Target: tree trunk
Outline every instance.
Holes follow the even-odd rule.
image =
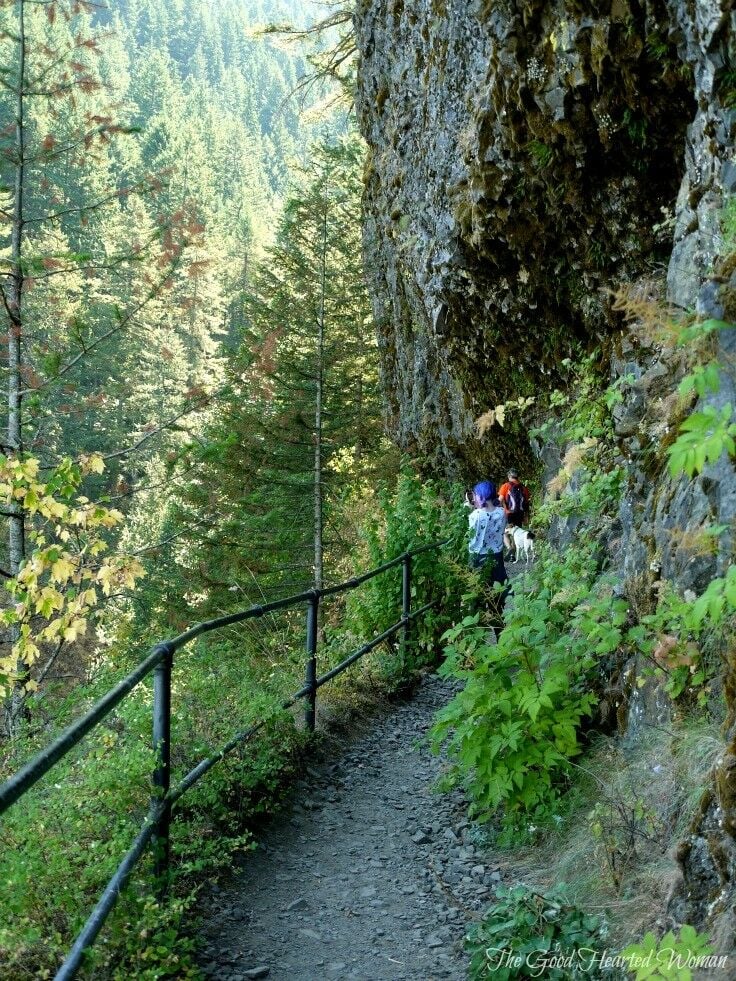
[[[7,311],[9,319],[8,344],[8,454],[19,456],[22,452],[22,338],[23,316],[22,308],[24,279],[22,256],[24,240],[25,142],[25,79],[26,67],[25,0],[18,0],[18,71],[16,96],[15,143],[16,155],[10,257],[11,270],[7,290]],[[11,504],[9,521],[9,571],[16,577],[25,558],[25,517],[20,504]],[[16,734],[24,702],[23,687],[27,678],[27,666],[21,662],[18,666],[20,675],[6,709],[6,727],[9,737]],[[11,644],[16,642],[18,628],[14,627],[11,633]]]
[[[325,301],[326,279],[327,230],[327,210],[325,205],[323,217],[320,298],[318,321],[317,346],[315,414],[314,459],[314,584],[317,589],[323,588],[323,547],[322,534],[323,528],[322,497],[322,411],[324,366]]]

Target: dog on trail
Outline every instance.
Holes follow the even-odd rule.
[[[515,527],[507,529],[513,542],[514,552],[514,558],[510,561],[517,562],[523,557],[527,565],[535,558],[534,533],[522,527]]]

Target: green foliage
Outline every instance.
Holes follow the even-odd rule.
[[[629,109],[625,109],[623,115],[623,126],[627,133],[631,142],[642,149],[646,147],[648,139],[647,128],[647,120],[643,117],[638,116]]]
[[[178,654],[174,677],[172,737],[175,782],[203,757],[216,751],[237,732],[261,718],[271,719],[264,733],[221,762],[176,805],[172,827],[174,901],[161,909],[151,898],[150,864],[144,857],[105,928],[106,943],[96,945],[91,956],[93,963],[119,978],[189,976],[192,942],[179,935],[186,910],[203,875],[212,876],[230,864],[232,855],[251,845],[247,825],[259,811],[275,809],[304,739],[290,714],[277,711],[277,703],[302,684],[303,662],[301,651],[282,656],[272,679],[274,665],[257,659],[247,649],[247,631],[233,630],[228,642],[201,643]],[[82,745],[54,768],[51,785],[34,788],[3,819],[6,847],[0,856],[0,873],[3,883],[3,915],[0,927],[0,964],[10,977],[25,971],[53,970],[143,822],[150,801],[150,775],[155,764],[150,744],[150,685],[145,683],[123,702],[114,715],[94,731]],[[109,670],[76,696],[92,703],[117,679]],[[24,739],[16,748],[17,754],[34,748]],[[43,729],[43,744],[53,734]],[[6,760],[9,770],[21,760]]]
[[[65,644],[72,643],[85,634],[100,599],[115,590],[132,587],[144,570],[137,560],[123,555],[102,557],[108,549],[105,533],[120,523],[124,516],[119,512],[91,503],[87,497],[77,494],[84,475],[105,470],[101,457],[82,458],[77,467],[68,459],[61,462],[43,483],[39,478],[39,462],[35,457],[10,458],[0,455],[0,502],[6,513],[19,503],[35,525],[28,535],[29,547],[25,560],[17,575],[6,580],[3,585],[12,597],[0,616],[0,623],[14,630],[14,640],[9,654],[0,658],[0,696],[6,696],[13,688],[17,698],[37,690],[47,671],[38,671],[41,655],[56,657]]]
[[[720,365],[716,362],[710,362],[706,364],[697,364],[691,373],[685,376],[681,381],[678,387],[678,393],[682,396],[688,396],[694,391],[700,398],[710,392],[717,392],[720,387]]]
[[[602,976],[596,968],[604,948],[607,929],[605,919],[584,912],[573,903],[564,883],[542,894],[523,885],[496,890],[496,901],[485,914],[481,923],[472,929],[468,937],[467,946],[471,954],[470,977],[475,981],[492,978],[504,981],[520,978],[543,977],[552,981],[566,981],[571,978],[594,978]]]
[[[599,662],[620,645],[627,604],[613,599],[606,581],[596,583],[597,563],[594,547],[583,545],[560,556],[544,551],[517,587],[498,643],[478,622],[478,616],[467,617],[445,634],[448,645],[442,671],[466,681],[464,690],[438,715],[432,738],[436,750],[445,742],[456,767],[451,780],[465,785],[471,797],[473,813],[485,821],[503,804],[505,822],[512,826],[523,813],[543,817],[550,813],[569,768],[569,760],[580,752],[579,729],[597,701],[590,685]]]
[[[295,181],[278,230],[278,239],[252,277],[243,305],[244,326],[225,366],[234,391],[246,396],[231,399],[205,429],[202,448],[192,447],[191,458],[199,464],[176,498],[173,526],[188,530],[201,528],[199,555],[179,564],[192,592],[202,596],[197,615],[279,595],[298,592],[315,582],[317,394],[320,398],[319,459],[320,514],[325,568],[333,578],[348,570],[365,499],[378,476],[389,477],[398,459],[383,436],[378,383],[378,355],[361,262],[360,215],[362,148],[354,138],[316,147],[311,165]],[[202,562],[206,565],[207,591],[202,591]]]
[[[723,244],[722,251],[724,255],[728,255],[736,251],[736,196],[730,196],[726,201],[722,212],[721,223],[721,227],[723,239]],[[733,88],[733,101],[735,107],[736,105],[736,70],[733,74],[734,83]]]
[[[674,444],[667,449],[670,471],[673,476],[684,473],[691,478],[702,471],[706,463],[715,463],[725,450],[730,456],[736,455],[736,422],[732,422],[733,408],[729,403],[718,409],[711,405],[706,405],[701,411],[691,413],[681,424],[678,437]]]
[[[630,376],[624,376],[607,386],[601,371],[601,359],[599,353],[594,352],[574,363],[569,357],[560,363],[569,373],[568,384],[564,390],[556,389],[550,394],[545,422],[540,426],[531,430],[530,435],[553,439],[560,445],[579,442],[585,439],[602,439],[609,436],[612,430],[611,409],[623,399],[621,390],[630,380]]]
[[[422,545],[449,540],[442,549],[423,552],[412,559],[411,603],[413,611],[429,603],[438,604],[413,625],[410,661],[399,668],[401,672],[419,663],[433,660],[436,654],[436,639],[456,616],[462,605],[463,579],[460,573],[466,563],[467,514],[462,505],[463,492],[460,487],[445,488],[421,481],[409,468],[403,468],[393,493],[387,489],[378,495],[377,508],[366,524],[364,531],[366,548],[361,567],[373,568]],[[397,620],[396,598],[401,595],[402,569],[398,567],[370,580],[350,598],[347,611],[347,628],[364,637],[376,636]]]
[[[581,516],[592,517],[605,514],[613,500],[617,500],[625,484],[626,474],[623,467],[616,466],[609,470],[599,469],[598,460],[599,455],[596,451],[592,459],[586,461],[575,470],[577,480],[574,493],[563,494],[556,500],[547,500],[536,512],[536,518],[539,523],[547,523],[552,517]]]
[[[215,638],[205,638],[177,655],[174,676],[172,735],[174,782],[205,756],[217,751],[233,734],[260,719],[269,720],[264,733],[224,759],[176,805],[172,827],[174,900],[163,910],[150,898],[151,885],[145,861],[139,865],[91,957],[94,969],[114,977],[189,977],[193,972],[190,941],[179,937],[186,911],[203,876],[212,876],[230,864],[232,854],[251,846],[247,827],[257,813],[275,810],[305,739],[290,714],[278,709],[282,700],[302,685],[304,665],[302,616],[285,613],[261,634],[248,621]],[[4,819],[7,847],[0,857],[0,877],[9,889],[0,931],[0,958],[4,968],[51,972],[145,817],[150,795],[150,685],[145,682],[123,702],[114,715],[54,770],[53,785],[34,788]],[[458,499],[444,500],[406,472],[398,489],[400,520],[391,520],[390,534],[398,551],[456,530],[455,546],[464,550],[466,515]],[[330,619],[330,633],[338,642],[320,649],[320,665],[325,668],[366,640],[381,615],[393,624],[400,615],[400,580],[376,585],[374,599],[349,608],[345,628]],[[450,556],[429,559],[430,552],[416,566],[414,608],[434,597],[458,596]],[[407,662],[392,651],[379,662],[385,687],[400,683],[416,662],[433,649],[431,633],[420,623]],[[75,693],[55,722],[58,729],[78,713],[80,704],[92,703],[120,677],[108,666],[118,658],[110,656],[92,685]],[[375,550],[361,567],[390,552],[388,532],[374,513],[368,537]],[[10,773],[40,744],[25,736],[4,763]],[[55,732],[45,726],[37,738],[45,745]],[[382,505],[393,519],[392,496],[387,492]],[[435,628],[445,622],[436,613]]]
[[[536,164],[541,168],[546,168],[550,163],[554,155],[554,151],[546,144],[537,140],[532,140],[528,145],[528,149]]]
[[[658,940],[653,933],[647,933],[640,942],[629,946],[621,952],[620,957],[628,963],[629,975],[637,981],[646,981],[646,979],[667,979],[667,981],[692,981],[693,971],[698,969],[698,959],[707,959],[712,953],[708,935],[699,933],[691,925],[683,925],[677,936],[671,931]]]
[[[733,407],[728,403],[718,408],[708,403],[699,411],[691,413],[681,424],[677,438],[667,450],[670,472],[674,477],[684,473],[690,478],[701,472],[707,463],[715,463],[725,451],[730,456],[736,455],[736,424],[733,420]],[[703,398],[710,393],[718,393],[720,386],[720,365],[714,361],[703,363],[698,361],[691,372],[681,380],[678,390],[683,397],[693,394]],[[679,344],[684,345],[700,342],[709,335],[730,325],[722,321],[712,319],[696,323],[680,331]]]
[[[724,106],[729,109],[736,108],[736,69],[730,66],[720,74],[718,81],[718,94]]]
[[[723,577],[714,578],[699,597],[681,598],[671,587],[662,592],[655,612],[645,616],[626,632],[625,642],[649,659],[650,667],[642,672],[642,679],[651,674],[663,678],[665,689],[672,698],[677,698],[687,691],[696,692],[697,701],[702,705],[707,701],[707,685],[718,667],[714,664],[709,667],[702,651],[709,636],[720,631],[728,631],[730,619],[736,610],[736,567],[730,566]]]

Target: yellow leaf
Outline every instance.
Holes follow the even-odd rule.
[[[61,594],[52,587],[47,586],[40,591],[39,595],[35,597],[35,604],[36,612],[47,618],[50,616],[53,611],[62,609],[63,605],[63,598]]]
[[[97,573],[97,582],[101,585],[104,595],[109,596],[111,591],[112,583],[112,579],[115,571],[108,565],[103,565]]]
[[[63,556],[53,563],[51,571],[51,576],[52,580],[63,584],[67,582],[74,573],[75,569],[71,562]]]
[[[27,665],[33,664],[39,658],[40,651],[36,644],[25,638],[21,638],[13,647],[13,652],[16,657]]]
[[[88,456],[84,455],[80,456],[79,461],[80,466],[85,473],[93,473],[102,474],[106,468],[101,454],[94,453]]]
[[[34,692],[38,690],[38,683],[34,680],[29,680],[25,685],[25,691],[29,693]]]
[[[40,639],[45,640],[52,640],[58,637],[59,634],[64,622],[62,618],[57,618],[49,623],[40,633]]]

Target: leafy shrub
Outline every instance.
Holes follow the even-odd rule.
[[[591,689],[591,677],[599,661],[620,645],[627,604],[613,599],[607,583],[596,583],[597,563],[593,547],[583,545],[560,556],[544,551],[517,589],[497,644],[490,632],[478,624],[479,616],[468,617],[447,632],[446,659],[440,672],[465,680],[465,688],[438,714],[432,736],[435,750],[445,743],[456,765],[448,780],[465,784],[471,796],[473,813],[483,820],[489,818],[503,804],[507,823],[519,812],[545,815],[557,796],[559,783],[568,771],[568,760],[581,751],[578,734],[583,719],[590,714],[597,698]]]
[[[693,692],[699,704],[704,705],[707,700],[707,684],[716,672],[716,664],[707,664],[703,649],[720,633],[732,630],[731,619],[736,609],[736,567],[730,566],[724,576],[713,579],[699,597],[682,598],[671,588],[663,588],[655,612],[641,617],[640,621],[626,632],[625,639],[630,646],[644,655],[650,663],[641,673],[642,680],[649,674],[661,678],[668,694],[675,700],[687,692]]]
[[[412,627],[411,664],[397,666],[397,670],[434,659],[437,637],[460,613],[464,586],[462,573],[466,560],[467,514],[462,505],[462,489],[423,483],[411,470],[405,469],[400,476],[395,493],[384,491],[378,498],[379,510],[365,530],[366,549],[363,561],[366,571],[423,545],[447,540],[448,544],[440,549],[423,552],[412,559],[411,606],[414,611],[428,603],[437,603],[436,607],[417,619]],[[400,608],[402,569],[398,566],[366,582],[350,597],[347,608],[346,629],[366,638],[376,635],[397,621]]]
[[[637,981],[648,979],[668,979],[668,981],[691,981],[694,967],[705,966],[702,959],[708,959],[712,953],[708,936],[697,932],[692,926],[683,925],[677,938],[671,931],[658,940],[650,931],[639,943],[630,945],[619,956],[628,962],[630,975]]]
[[[470,976],[475,981],[492,978],[496,981],[507,981],[518,978],[543,977],[552,981],[566,981],[571,978],[595,978],[601,976],[597,969],[607,930],[605,921],[600,917],[585,913],[571,902],[565,884],[542,894],[523,885],[497,889],[495,902],[467,938],[467,946],[471,954]]]

